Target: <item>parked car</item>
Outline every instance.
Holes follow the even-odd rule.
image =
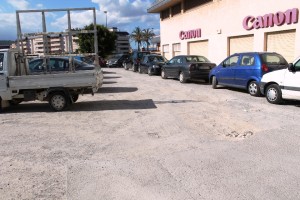
[[[133,69],[131,70],[134,72],[138,71],[138,67],[143,56],[151,53],[148,51],[133,51],[130,57],[123,62],[123,66],[125,70]]]
[[[143,56],[142,60],[138,68],[139,73],[146,73],[150,76],[154,74],[159,75],[161,74],[161,69],[162,65],[166,63],[168,60],[163,56],[156,54],[151,54]]]
[[[185,83],[189,80],[197,80],[201,79],[207,82],[208,82],[209,78],[209,74],[210,70],[216,66],[216,64],[209,61],[206,57],[197,55],[183,55],[179,56],[176,56],[172,58],[172,59],[162,66],[161,75],[162,78],[165,79],[169,77],[176,78],[178,78],[181,83]]]
[[[116,54],[114,55],[110,58],[108,59],[106,64],[108,68],[109,67],[121,67],[123,66],[123,62],[131,56],[128,54]]]
[[[47,67],[47,71],[69,71],[69,58],[65,57],[52,57],[54,58],[50,58],[49,64]],[[29,69],[31,73],[41,72],[45,71],[44,65],[43,62],[43,58],[36,58],[38,59],[34,59],[29,62]],[[92,70],[96,67],[95,66],[82,61],[80,61],[76,59],[74,59],[74,69],[77,70]]]
[[[268,102],[274,104],[278,104],[282,103],[284,99],[287,99],[300,100],[300,57],[290,64],[288,68],[268,73],[264,75],[263,76],[261,80],[260,87],[261,92],[265,95]]]
[[[95,56],[74,56],[74,59],[76,59],[80,61],[82,61],[91,65],[93,65],[94,64]],[[99,63],[100,67],[106,67],[106,61],[100,56],[98,56],[99,60]]]
[[[209,76],[212,83],[212,88],[217,88],[217,85],[220,85],[237,88],[247,89],[250,95],[255,96],[260,96],[261,94],[259,84],[263,75],[269,72],[277,70],[284,69],[288,67],[288,63],[281,55],[277,53],[265,52],[250,52],[246,53],[237,53],[228,57],[210,72]]]

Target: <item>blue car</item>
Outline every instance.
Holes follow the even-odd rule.
[[[255,96],[260,96],[261,94],[259,87],[259,84],[263,75],[266,73],[276,70],[284,69],[288,67],[288,63],[281,55],[277,53],[265,52],[249,52],[245,53],[237,53],[232,55],[227,58],[216,67],[211,70],[209,74],[210,81],[212,84],[212,88],[217,88],[217,85],[221,85],[230,87],[246,89],[250,95]]]

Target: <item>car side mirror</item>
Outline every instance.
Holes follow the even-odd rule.
[[[295,69],[295,65],[294,67],[293,63],[290,63],[288,66],[288,70],[291,72],[295,72],[296,70]]]
[[[224,63],[222,63],[222,67],[226,68],[224,67],[228,66]]]

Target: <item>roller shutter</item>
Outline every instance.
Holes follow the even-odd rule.
[[[206,41],[190,42],[188,45],[189,51],[189,55],[201,55],[207,57],[208,57],[208,42],[206,39]]]
[[[180,43],[175,43],[177,44],[173,44],[173,56],[177,56],[181,54],[181,47]]]
[[[229,50],[228,55],[231,55],[235,53],[245,52],[249,52],[253,51],[254,47],[254,36],[252,35],[248,35],[246,36],[230,37],[229,40]]]
[[[168,59],[171,59],[171,56],[169,52],[169,45],[163,45],[162,48],[163,56]]]
[[[295,43],[296,31],[294,30],[289,30],[291,31],[286,31],[270,33],[267,33],[266,45],[266,49],[264,50],[271,52],[276,52],[282,55],[288,62],[292,62],[295,58]]]

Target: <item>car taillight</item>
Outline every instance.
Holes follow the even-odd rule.
[[[189,67],[189,69],[190,71],[195,70],[196,70],[196,66],[193,64],[192,63]]]
[[[269,70],[266,64],[262,64],[261,69],[263,70],[261,71],[268,72]]]

